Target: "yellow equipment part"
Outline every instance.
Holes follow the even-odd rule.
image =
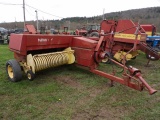
[[[31,70],[32,68],[33,73],[37,72],[38,71],[46,69],[52,67],[59,66],[65,64],[71,64],[75,62],[74,50],[71,50],[70,46],[69,48],[65,49],[64,51],[58,52],[49,53],[43,54],[38,54],[33,56],[30,54],[27,55],[27,65],[30,66]]]
[[[107,63],[105,62],[109,61],[109,58],[104,58],[103,60],[102,58],[102,63]]]
[[[114,55],[114,57],[117,61],[121,62],[123,60],[123,57],[127,57],[125,58],[127,61],[130,60],[138,55],[138,51],[133,51],[133,52],[128,53],[128,54],[125,52],[124,51],[119,51]],[[126,54],[127,54],[127,55]],[[125,56],[126,55],[126,56]]]

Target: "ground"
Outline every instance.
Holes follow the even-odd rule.
[[[8,50],[8,45],[0,45],[0,101],[1,99],[0,106],[0,119],[4,120],[8,119],[23,120],[33,119],[37,120],[41,119],[52,120],[114,120],[138,120],[142,119],[149,120],[159,120],[160,116],[160,80],[159,82],[160,74],[160,61],[151,61],[150,64],[146,68],[147,59],[145,58],[145,54],[141,53],[136,59],[128,62],[127,65],[131,65],[138,68],[142,70],[142,75],[151,86],[159,91],[155,94],[150,96],[146,90],[141,92],[131,89],[125,86],[118,83],[114,83],[114,87],[109,87],[109,80],[91,73],[89,71],[79,68],[74,65],[65,65],[53,68],[38,72],[34,81],[28,81],[24,73],[22,81],[14,83],[9,81],[6,74],[5,65],[6,61],[13,58],[13,53]],[[100,68],[98,68],[111,73],[112,69],[111,64],[100,64]]]

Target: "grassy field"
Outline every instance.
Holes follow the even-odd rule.
[[[37,73],[34,81],[28,81],[25,74],[22,81],[15,83],[8,81],[6,73],[5,66],[6,61],[13,58],[13,53],[9,51],[7,45],[0,45],[0,111],[0,119],[5,120],[33,120],[31,119],[39,120],[43,119],[48,120],[113,120],[160,120],[160,61],[151,62],[148,68],[144,66],[147,62],[144,54],[142,53],[134,60],[127,63],[128,65],[132,65],[142,70],[143,76],[149,84],[159,91],[153,95],[149,95],[147,91],[140,92],[131,89],[116,82],[113,88],[108,86],[109,80],[102,77],[100,77],[80,68],[76,67],[73,65],[66,65],[42,71]],[[111,65],[100,64],[100,68],[108,72],[111,72]]]

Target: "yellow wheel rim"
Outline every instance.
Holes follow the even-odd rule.
[[[27,75],[28,79],[31,79],[31,74],[29,72]]]
[[[8,69],[8,74],[11,79],[13,78],[13,70],[11,66],[9,65],[8,64],[7,71]]]
[[[101,61],[104,63],[105,63],[110,59],[106,58]]]

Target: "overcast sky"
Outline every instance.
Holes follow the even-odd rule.
[[[103,9],[105,10],[105,14],[106,13],[121,11],[140,8],[155,7],[160,6],[160,0],[25,0],[26,8],[25,12],[26,14],[26,20],[36,20],[36,13],[34,8],[36,8],[38,12],[38,19],[42,20],[59,19],[69,17],[85,17],[83,16],[89,17],[93,16],[102,15],[103,13]],[[22,9],[23,0],[0,0],[0,22],[10,22],[19,21],[23,21],[23,7]]]

